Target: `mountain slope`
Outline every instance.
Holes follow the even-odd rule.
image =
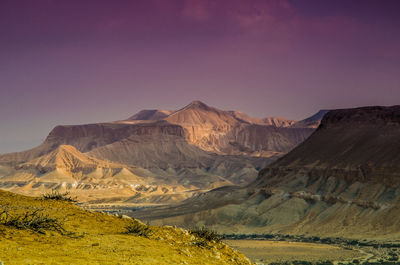
[[[205,242],[199,237],[191,234],[187,231],[179,228],[147,226],[139,221],[125,217],[121,218],[103,213],[88,212],[70,203],[59,201],[28,197],[6,192],[0,190],[0,207],[2,211],[0,215],[0,224],[1,238],[0,243],[1,263],[13,265],[30,264],[143,264],[243,264],[252,264],[245,256],[230,248],[223,243]],[[49,228],[40,229],[41,233],[35,232],[28,229],[18,229],[12,225],[5,225],[6,218],[20,217],[19,222],[26,213],[31,218],[35,208],[40,219],[50,218]],[[127,233],[127,227],[134,226],[140,229],[135,233]],[[56,221],[59,232],[50,226]],[[145,235],[139,235],[141,230]],[[32,226],[34,230],[40,230]]]
[[[370,107],[347,110],[335,110],[326,114],[320,127],[311,137],[284,157],[277,161],[272,168],[289,168],[300,170],[317,171],[321,169],[325,172],[317,172],[320,176],[341,178],[352,182],[357,181],[365,182],[372,181],[397,186],[400,182],[400,142],[400,107]]]
[[[232,111],[223,111],[209,106],[199,101],[194,101],[184,108],[173,113],[165,119],[170,123],[182,126],[184,128],[186,139],[191,143],[205,150],[222,154],[236,154],[268,157],[272,155],[281,154],[285,153],[307,138],[311,134],[314,129],[310,128],[278,128],[283,126],[278,126],[266,123],[260,119],[253,118],[243,113]],[[284,124],[284,121],[274,120],[278,124]]]
[[[145,195],[147,203],[153,200],[160,201],[160,195],[166,196],[162,201],[188,198],[197,189],[208,189],[224,185],[241,184],[246,184],[255,179],[259,169],[263,167],[268,163],[270,159],[247,157],[223,156],[210,153],[190,144],[185,140],[183,130],[180,126],[161,121],[160,122],[139,124],[100,124],[69,126],[58,126],[50,134],[42,145],[34,149],[19,154],[20,160],[9,160],[0,177],[0,186],[4,189],[25,194],[37,195],[43,193],[52,188],[62,189],[67,188],[82,201],[113,197],[117,200],[142,201]],[[151,188],[142,189],[139,185],[151,185]],[[166,190],[160,194],[157,192],[158,188]],[[120,188],[124,188],[124,192],[118,192]],[[66,143],[74,146],[65,147]],[[83,153],[79,150],[86,151],[90,152]],[[128,199],[130,195],[134,200]]]
[[[105,123],[78,125],[64,125],[56,126],[49,134],[42,144],[32,149],[22,152],[0,155],[0,164],[6,164],[13,165],[31,160],[40,156],[47,154],[62,145],[72,145],[78,150],[83,153],[90,151],[96,148],[117,142],[127,138],[133,135],[146,135],[150,134],[155,135],[163,134],[172,135],[183,136],[184,132],[180,126],[169,124],[164,121],[133,124],[117,123]]]
[[[269,117],[263,119],[263,123],[266,125],[271,125],[277,127],[292,127],[296,122],[296,121],[283,118],[277,117]]]
[[[258,173],[256,168],[260,168],[267,164],[269,160],[264,158],[228,156],[222,156],[207,152],[193,145],[189,144],[183,137],[159,134],[160,135],[134,135],[126,139],[116,142],[112,144],[97,148],[87,153],[92,156],[98,158],[116,161],[125,164],[138,166],[154,173],[155,178],[161,183],[166,183],[184,185],[192,185],[197,187],[206,188],[214,183],[237,184],[245,184],[255,179]]]
[[[396,216],[400,215],[400,144],[400,105],[392,107],[370,107],[331,111],[325,115],[318,130],[309,138],[292,151],[260,172],[258,179],[245,188],[221,188],[190,199],[172,208],[155,208],[150,212],[140,211],[133,214],[157,223],[188,225],[204,222],[223,232],[239,232],[266,233],[265,232],[363,238],[396,239],[400,236],[400,222]]]
[[[143,174],[138,175],[134,173],[141,173],[138,169],[118,163],[98,159],[79,152],[75,147],[67,145],[62,145],[53,151],[47,154],[13,167],[9,167],[3,166],[3,169],[9,169],[3,171],[0,177],[0,187],[3,189],[24,194],[35,195],[39,195],[47,192],[53,189],[62,190],[68,190],[81,201],[87,201],[93,196],[99,196],[99,193],[107,191],[102,197],[113,197],[118,198],[129,197],[137,194],[131,184],[142,185],[149,184],[153,179]]]
[[[292,127],[297,128],[318,128],[319,125],[325,114],[328,113],[329,110],[320,110],[315,114],[303,120],[295,122],[292,126]]]
[[[124,196],[130,195],[139,200],[144,193],[138,190],[137,185],[151,185],[145,191],[154,190],[153,195],[159,197],[158,189],[166,189],[165,198],[186,198],[196,192],[226,185],[246,185],[257,177],[258,171],[306,139],[315,130],[311,128],[292,128],[275,121],[274,125],[267,125],[260,119],[253,118],[243,113],[235,111],[224,111],[206,105],[198,100],[177,111],[157,110],[145,110],[133,115],[131,119],[105,123],[56,126],[41,145],[30,150],[22,152],[0,155],[0,187],[16,192],[39,194],[53,188],[76,188],[79,194],[84,194],[83,189],[89,189],[93,200],[114,195],[119,201],[123,196],[118,196],[117,188],[125,189]],[[183,191],[177,194],[175,190]],[[139,191],[140,197],[135,196]],[[107,189],[114,190],[107,193]]]
[[[128,120],[160,120],[165,118],[175,111],[167,110],[158,110],[154,109],[156,110],[143,110],[134,115],[127,119]]]
[[[40,168],[46,171],[51,170],[58,168],[62,168],[68,171],[72,172],[79,171],[92,170],[98,168],[121,168],[124,166],[118,164],[100,160],[93,158],[78,151],[75,147],[68,145],[60,145],[57,149],[53,151],[46,155],[37,158],[25,163],[19,165],[18,168]]]
[[[78,125],[68,125],[56,126],[41,145],[27,151],[0,155],[0,164],[14,166],[49,153],[61,145],[72,145],[82,153],[129,138],[133,135],[162,134],[184,136],[187,141],[206,151],[215,152],[219,154],[244,155],[249,155],[270,157],[272,155],[285,153],[312,134],[313,128],[288,128],[280,131],[280,127],[287,127],[284,120],[275,120],[266,124],[261,120],[236,111],[222,111],[195,100],[183,109],[176,111],[152,110],[144,110],[135,115],[129,120],[105,123]]]

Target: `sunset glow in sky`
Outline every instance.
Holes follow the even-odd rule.
[[[165,109],[177,109],[196,99],[221,109],[238,110],[257,117],[279,116],[294,119],[302,119],[322,109],[345,108],[370,105],[400,105],[400,0],[303,0],[110,0],[0,0],[0,153],[24,150],[40,144],[52,128],[59,124],[75,124],[117,120],[127,118],[142,109],[156,108]]]

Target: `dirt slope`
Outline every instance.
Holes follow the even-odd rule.
[[[48,200],[22,196],[0,190],[0,261],[6,264],[14,265],[32,264],[167,264],[251,264],[247,258],[222,243],[208,242],[204,243],[201,238],[190,234],[185,230],[179,228],[147,226],[136,220],[111,216],[105,214],[85,211],[67,202]],[[61,225],[64,230],[45,229],[18,229],[11,225],[4,225],[12,217],[23,216],[26,212],[31,213],[36,210],[40,218],[51,218]],[[147,237],[136,234],[126,234],[126,227],[135,224],[139,225],[140,229],[145,229]],[[7,211],[8,217],[3,211]]]

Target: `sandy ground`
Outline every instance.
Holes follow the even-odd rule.
[[[261,262],[265,264],[272,262],[279,262],[296,260],[315,261],[320,261],[329,260],[334,261],[351,260],[355,258],[358,258],[363,255],[358,251],[345,249],[335,246],[320,244],[297,242],[276,241],[258,240],[225,240],[226,243],[233,248],[241,252],[251,259],[254,262]]]

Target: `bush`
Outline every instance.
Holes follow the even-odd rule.
[[[198,240],[194,242],[193,241],[193,245],[197,246],[198,247],[210,249],[211,248],[207,240],[203,239],[199,239],[201,240]]]
[[[53,190],[50,192],[42,195],[44,199],[49,200],[55,200],[64,201],[73,202],[77,202],[76,198],[72,198],[72,197],[68,195],[70,194],[69,192],[61,193],[59,191]]]
[[[320,261],[315,264],[317,265],[333,265],[335,264],[331,261],[327,260],[328,261]]]
[[[202,228],[194,228],[189,230],[189,233],[195,235],[200,238],[204,239],[210,242],[212,242],[213,241],[218,243],[219,242],[223,239],[223,236],[220,235],[216,232],[212,230],[210,230],[205,227],[200,227]]]
[[[151,236],[152,234],[152,232],[149,226],[146,225],[136,221],[136,222],[133,223],[125,227],[126,231],[124,232],[127,234],[133,234],[138,236],[147,237],[147,238]]]
[[[312,262],[306,261],[293,261],[292,264],[295,265],[312,265]]]
[[[43,234],[45,230],[50,230],[58,232],[64,235],[66,232],[61,222],[56,218],[52,218],[47,215],[40,213],[40,210],[27,211],[19,215],[15,214],[10,214],[9,210],[5,209],[0,214],[0,224],[6,226],[13,227],[19,229],[26,229]]]

